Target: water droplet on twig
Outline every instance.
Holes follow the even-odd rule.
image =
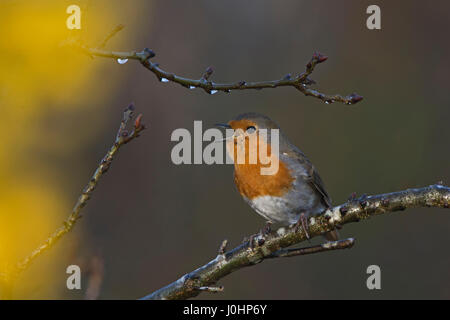
[[[166,83],[170,81],[166,78],[162,78],[161,77],[160,82]]]
[[[128,62],[128,59],[125,58],[125,59],[118,58],[117,61],[119,64],[124,64]]]

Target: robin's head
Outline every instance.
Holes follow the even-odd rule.
[[[273,161],[276,157],[276,167],[278,167],[278,145],[274,148],[272,148],[273,140],[272,133],[273,129],[279,130],[279,126],[268,117],[257,113],[244,113],[231,120],[226,124],[217,124],[221,127],[233,130],[233,135],[226,137],[228,154],[234,159],[235,164],[263,166],[267,166],[271,167]],[[278,132],[276,142],[278,144]]]
[[[232,129],[235,131],[234,137],[236,138],[243,135],[249,137],[255,135],[257,136],[260,129],[266,129],[268,134],[270,135],[270,129],[279,129],[279,126],[267,116],[257,113],[245,113],[239,115],[230,121],[226,124],[218,124],[216,125],[223,128]]]
[[[239,115],[233,119],[228,122],[229,127],[235,130],[240,129],[250,134],[259,130],[260,129],[279,129],[279,126],[267,116],[257,113],[245,113]]]

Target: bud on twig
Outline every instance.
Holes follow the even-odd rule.
[[[316,60],[317,63],[321,63],[327,60],[328,58],[329,57],[322,54],[321,53],[316,51],[313,55],[313,59]]]
[[[206,72],[202,75],[202,79],[207,80],[208,80],[210,76],[211,76],[213,72],[213,68],[210,66],[204,71]]]

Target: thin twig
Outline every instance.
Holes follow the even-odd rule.
[[[308,249],[293,251],[279,251],[307,240],[305,233],[301,228],[297,233],[293,227],[288,229],[280,229],[275,233],[268,235],[262,245],[251,248],[248,241],[228,252],[215,258],[205,265],[185,275],[176,281],[146,296],[141,299],[185,299],[197,296],[200,292],[195,288],[213,285],[225,276],[246,266],[251,266],[273,257],[276,252],[281,252],[281,256],[289,256],[295,253],[314,253],[326,251],[322,248]],[[371,196],[366,196],[359,198],[352,198],[346,203],[328,210],[321,215],[309,218],[309,233],[311,237],[318,236],[345,224],[367,219],[373,216],[404,210],[408,208],[426,207],[449,208],[450,198],[450,188],[442,185],[432,185],[427,187]],[[351,239],[347,239],[343,242],[332,245],[336,249],[343,247],[350,247]]]
[[[219,246],[218,254],[222,255],[226,252],[226,248],[228,243],[228,240],[226,239],[224,240],[223,240],[220,247]]]
[[[124,27],[119,28],[115,28],[97,48],[91,48],[86,46],[79,42],[75,44],[91,57],[96,56],[117,59],[121,59],[138,60],[147,69],[154,73],[160,82],[173,82],[189,89],[201,88],[206,92],[213,95],[219,91],[229,93],[233,90],[260,89],[291,86],[297,89],[305,95],[317,98],[328,104],[335,102],[340,102],[349,105],[355,104],[363,99],[363,97],[355,93],[345,96],[337,94],[333,95],[324,94],[310,87],[317,82],[309,78],[317,64],[327,61],[328,57],[320,53],[315,52],[310,60],[307,64],[304,72],[298,75],[293,77],[289,74],[277,80],[254,82],[239,81],[232,83],[217,83],[209,80],[213,71],[212,67],[208,67],[199,80],[182,77],[166,71],[160,68],[158,64],[149,60],[156,55],[153,51],[147,48],[139,52],[135,51],[129,51],[123,52],[103,50],[104,44],[114,35]]]
[[[100,44],[98,47],[100,49],[104,48],[109,40],[117,33],[123,29],[125,25],[119,24],[112,30],[111,30]]]
[[[86,300],[96,300],[100,294],[102,283],[104,279],[104,261],[102,257],[99,256],[95,256],[90,259],[89,264],[87,269],[88,273],[88,282],[84,298]]]
[[[352,238],[330,242],[328,242],[314,246],[306,247],[302,248],[282,249],[275,252],[266,258],[292,257],[297,256],[318,253],[328,251],[343,249],[352,248],[356,240]]]
[[[31,252],[32,253],[19,262],[10,272],[6,273],[6,277],[10,280],[14,279],[22,272],[27,269],[34,260],[52,247],[59,239],[72,230],[76,223],[81,217],[81,211],[86,205],[97,185],[101,177],[107,172],[110,167],[114,157],[120,148],[124,145],[140,135],[141,131],[146,128],[141,122],[142,114],[137,117],[131,132],[126,131],[127,125],[133,116],[134,105],[132,103],[124,110],[123,117],[116,135],[114,143],[100,162],[93,175],[83,190],[75,205],[67,219],[63,223],[63,225],[47,238],[44,242]]]

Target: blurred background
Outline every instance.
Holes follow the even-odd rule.
[[[5,270],[41,243],[64,220],[113,139],[124,108],[133,100],[148,126],[142,137],[121,149],[109,172],[104,176],[75,229],[39,259],[14,283],[13,299],[138,299],[213,259],[222,240],[227,238],[231,249],[264,225],[264,219],[251,210],[235,190],[231,165],[174,165],[170,160],[172,130],[179,128],[193,129],[193,120],[202,120],[205,129],[245,111],[262,112],[278,122],[292,142],[301,148],[317,167],[335,204],[343,203],[352,192],[374,194],[450,181],[449,79],[449,1],[376,1],[381,8],[381,30],[366,29],[366,8],[374,1],[282,1],[120,1],[116,0],[68,1],[2,1],[0,7],[0,134],[0,270]],[[234,273],[221,280],[225,293],[199,295],[203,299],[347,299],[450,298],[450,216],[440,208],[409,210],[345,226],[340,235],[358,239],[353,249],[295,258],[272,260]],[[214,67],[213,81],[223,82],[271,80],[302,72],[315,49],[329,56],[328,62],[318,66],[312,76],[321,92],[347,94],[355,91],[365,98],[356,106],[327,105],[290,87],[270,90],[207,94],[202,90],[188,90],[175,84],[158,82],[154,75],[133,60],[121,65],[112,59],[90,57],[62,44],[73,37],[95,47],[119,23],[127,27],[108,42],[107,50],[141,50],[147,46],[157,53],[153,60],[170,72],[197,79],[210,64]],[[66,289],[66,266],[77,263],[82,269],[82,291]],[[73,3],[81,6],[81,31],[71,31],[66,28],[66,8]],[[366,268],[374,263],[382,268],[381,290],[368,291]]]

